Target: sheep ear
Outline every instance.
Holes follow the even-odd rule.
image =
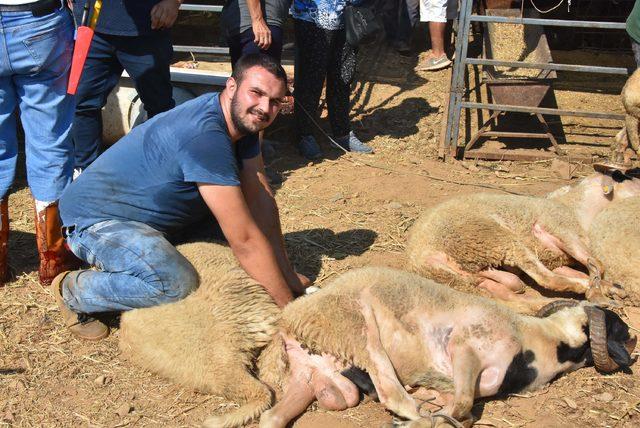
[[[607,344],[607,349],[610,357],[621,367],[627,367],[631,365],[631,357],[629,353],[622,343],[615,341],[609,341]]]

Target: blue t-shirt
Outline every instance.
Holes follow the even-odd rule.
[[[219,185],[240,186],[239,172],[241,160],[256,157],[260,151],[257,135],[249,135],[233,144],[229,136],[217,93],[203,95],[155,117],[137,127],[101,155],[73,182],[67,187],[59,201],[60,216],[65,226],[75,225],[77,230],[82,230],[99,222],[113,219],[126,221],[130,220],[144,223],[164,233],[171,233],[189,224],[200,220],[210,213],[197,188],[197,182]]]
[[[296,19],[300,19],[305,21],[312,22],[322,29],[331,30],[335,30],[344,28],[344,9],[347,3],[357,5],[362,1],[360,0],[293,0],[291,11],[292,16]]]
[[[103,1],[95,32],[114,35],[130,36],[145,35],[157,30],[151,30],[151,10],[161,0],[109,0]],[[77,24],[81,26],[81,22],[85,1],[91,1],[90,5],[94,5],[91,0],[75,0],[73,4],[73,11]]]

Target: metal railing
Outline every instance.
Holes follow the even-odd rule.
[[[624,120],[624,115],[605,112],[598,112],[512,105],[502,105],[489,103],[462,101],[468,92],[465,86],[465,75],[468,65],[504,66],[550,70],[626,75],[631,74],[633,70],[620,67],[608,67],[584,65],[544,63],[534,63],[518,61],[504,61],[488,59],[467,58],[471,22],[501,23],[580,28],[593,28],[619,30],[625,30],[625,23],[590,21],[581,21],[535,18],[493,16],[472,14],[472,6],[473,0],[461,0],[458,20],[459,24],[459,30],[456,42],[455,56],[447,106],[447,119],[445,135],[440,149],[439,156],[445,158],[451,156],[455,157],[457,153],[461,113],[463,109],[482,109],[498,111],[587,117],[594,118]]]

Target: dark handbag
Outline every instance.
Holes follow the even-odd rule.
[[[344,10],[346,38],[347,43],[353,47],[357,47],[367,39],[371,39],[378,31],[382,29],[382,25],[378,19],[380,6],[380,0],[363,0],[359,5],[347,4]]]

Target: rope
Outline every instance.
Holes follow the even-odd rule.
[[[559,0],[559,3],[549,9],[544,11],[538,8],[534,1],[535,0],[530,0],[531,4],[536,11],[542,14],[545,14],[550,12],[556,9],[561,6],[564,1],[565,0]],[[569,0],[568,7],[570,7],[571,1]],[[523,3],[524,5],[524,0]]]

